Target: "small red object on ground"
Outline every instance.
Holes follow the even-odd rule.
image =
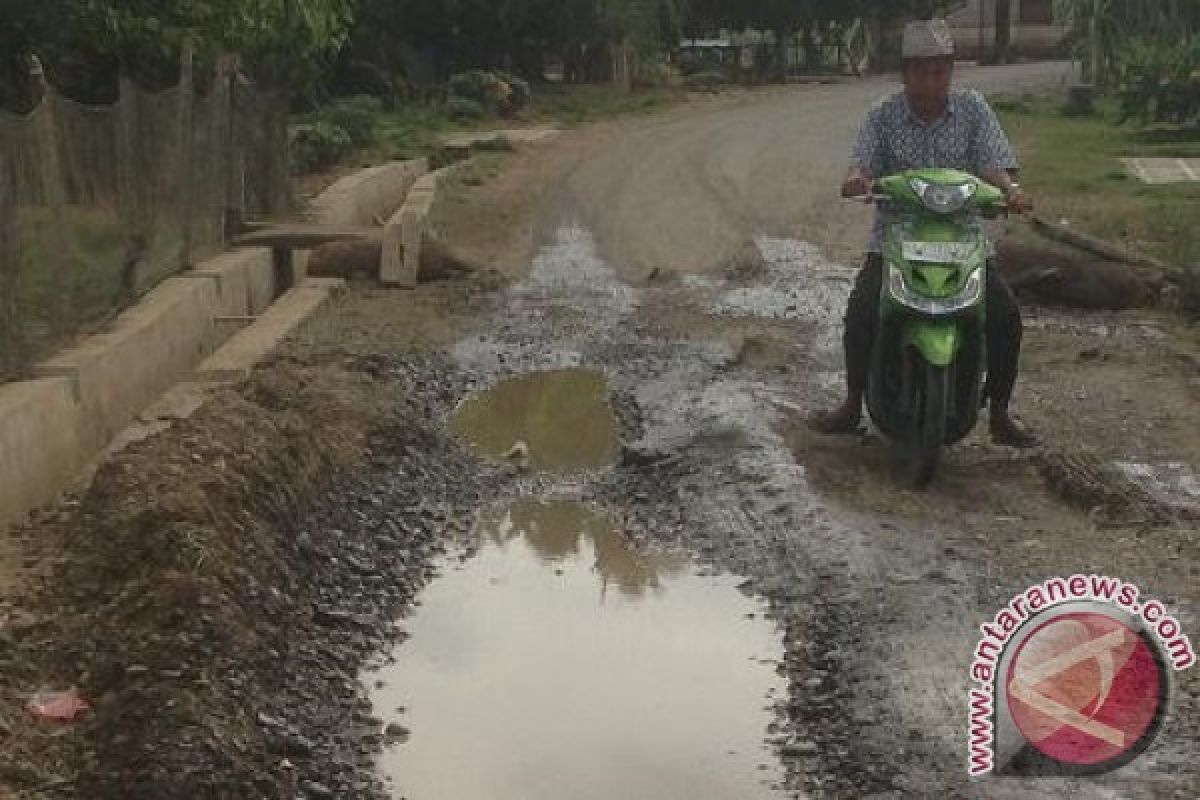
[[[90,707],[77,688],[72,688],[68,690],[56,692],[39,692],[30,699],[27,706],[30,712],[38,719],[60,722],[71,722],[84,712],[88,711]]]

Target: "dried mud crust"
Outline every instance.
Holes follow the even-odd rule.
[[[1174,521],[1200,521],[1200,504],[1171,505],[1121,473],[1118,469],[1089,454],[1053,452],[1042,455],[1038,460],[1038,469],[1049,487],[1067,502],[1083,510],[1094,514],[1098,512],[1109,522],[1168,524]]]
[[[441,433],[439,421],[462,390],[434,358],[412,358],[350,357],[274,363],[240,389],[227,391],[171,431],[135,445],[102,467],[89,491],[75,504],[26,531],[57,566],[54,576],[0,638],[0,797],[27,797],[52,787],[56,796],[121,800],[178,798],[387,797],[372,775],[374,753],[383,743],[384,722],[371,717],[356,679],[361,665],[398,634],[393,623],[432,574],[429,561],[481,500],[475,461]],[[79,686],[95,708],[74,726],[56,729],[30,723],[22,705],[40,687]]]

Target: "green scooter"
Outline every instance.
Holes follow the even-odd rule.
[[[986,360],[985,341],[985,294],[988,245],[977,216],[994,217],[1007,209],[1002,191],[968,173],[945,169],[922,169],[893,175],[875,182],[872,200],[890,205],[896,213],[887,228],[883,248],[884,271],[880,301],[880,327],[875,340],[867,390],[867,407],[877,428],[900,447],[904,472],[915,487],[924,487],[934,479],[945,447],[964,439],[976,425],[982,404]]]

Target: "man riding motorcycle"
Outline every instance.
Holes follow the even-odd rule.
[[[848,198],[871,194],[875,180],[895,173],[924,168],[949,168],[971,173],[1004,191],[1009,210],[1020,212],[1032,210],[1032,203],[1014,180],[1019,164],[994,112],[979,92],[951,88],[954,65],[954,40],[945,20],[917,21],[907,25],[903,38],[904,90],[880,101],[871,109],[860,131],[841,195]],[[883,277],[882,244],[890,210],[882,206],[877,210],[866,261],[851,292],[845,318],[844,341],[848,397],[838,409],[814,415],[810,424],[821,433],[853,433],[860,425],[872,351],[879,326],[879,300]],[[1023,449],[1038,444],[1036,437],[1019,426],[1008,411],[1017,376],[1023,325],[1016,301],[995,267],[991,251],[986,276],[986,338],[990,432],[995,443]]]

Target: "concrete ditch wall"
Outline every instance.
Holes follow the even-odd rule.
[[[429,220],[436,202],[439,183],[455,167],[451,166],[422,175],[414,182],[403,203],[387,222],[384,228],[380,273],[380,281],[386,286],[413,288],[417,285],[422,251],[431,235]]]
[[[188,377],[247,320],[261,316],[276,300],[277,288],[271,252],[262,248],[226,252],[160,284],[136,305],[119,316],[109,328],[38,366],[34,380],[0,385],[0,529],[15,523],[34,509],[47,504],[82,474],[107,445],[171,387]],[[313,203],[313,217],[321,223],[361,226],[380,224],[391,217],[428,166],[423,161],[390,163],[341,179]],[[312,287],[300,287],[298,298],[311,306]]]
[[[0,527],[14,523],[29,511],[53,500],[128,423],[177,381],[190,374],[196,363],[219,345],[223,337],[218,322],[221,317],[250,317],[265,311],[275,297],[274,272],[269,250],[249,250],[224,254],[188,272],[163,282],[132,308],[121,314],[107,331],[90,337],[35,368],[36,380],[0,385]]]
[[[426,158],[404,161],[392,162],[363,170],[338,180],[312,201],[309,216],[312,221],[324,225],[354,227],[383,226],[403,203],[413,187],[429,170]],[[295,284],[299,283],[307,274],[308,252],[297,252],[293,255],[295,268]]]
[[[383,225],[402,203],[415,182],[429,170],[426,159],[394,162],[366,169],[341,179],[324,191],[313,201],[310,215],[313,220],[322,224],[353,227]]]

